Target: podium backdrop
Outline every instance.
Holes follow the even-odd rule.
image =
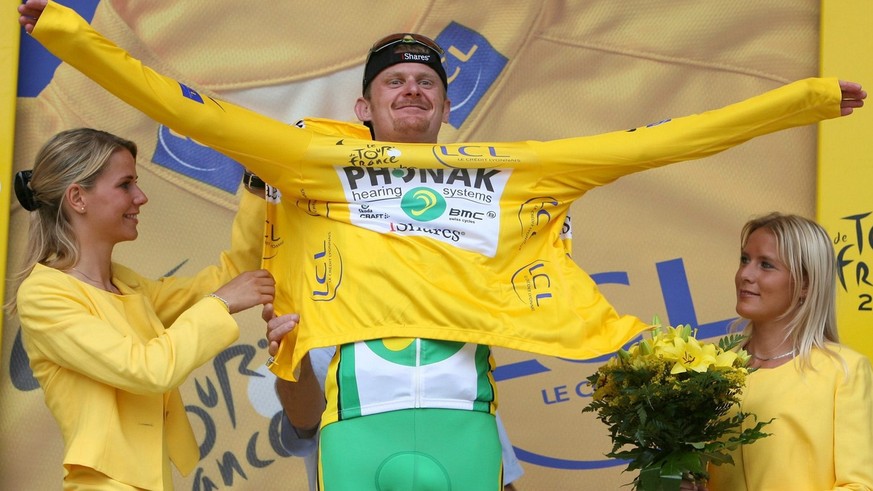
[[[395,2],[344,1],[251,3],[226,0],[167,2],[135,0],[63,0],[89,18],[99,31],[155,68],[212,96],[228,99],[290,123],[307,115],[352,121],[367,47],[387,32],[418,31],[438,39],[461,69],[449,74],[453,116],[441,135],[444,141],[541,140],[619,130],[719,107],[818,73],[872,84],[869,30],[873,17],[867,0],[828,2],[823,10],[816,0],[661,1],[634,0],[457,2],[444,0]],[[751,216],[775,210],[815,217],[818,173],[823,184],[819,209],[843,256],[842,329],[851,346],[873,355],[869,324],[873,278],[867,265],[873,265],[873,208],[865,188],[870,179],[872,108],[852,118],[768,135],[713,157],[630,176],[588,194],[573,206],[574,259],[600,283],[603,292],[621,312],[696,326],[707,336],[720,335],[735,315],[733,277],[738,262],[740,226]],[[227,244],[238,188],[233,184],[242,170],[208,149],[145,118],[46,53],[27,36],[22,36],[17,95],[14,86],[17,48],[16,1],[2,0],[0,51],[3,55],[0,83],[0,235],[8,228],[6,277],[19,269],[26,247],[27,215],[10,196],[11,171],[30,168],[37,149],[52,134],[71,127],[96,126],[138,142],[140,183],[151,199],[140,216],[140,239],[117,247],[116,259],[147,275],[189,274],[210,263]],[[176,479],[178,489],[307,489],[302,462],[286,455],[275,441],[280,408],[273,394],[259,311],[237,316],[243,331],[238,342],[192,375],[181,388],[204,455],[196,472]],[[497,349],[500,411],[526,472],[517,485],[522,490],[614,490],[633,479],[602,455],[611,448],[605,428],[590,414],[581,414],[591,395],[584,379],[604,360],[571,361]],[[3,318],[0,391],[0,488],[22,490],[59,489],[61,476],[62,439],[26,362],[17,318]],[[230,169],[218,175],[203,170],[217,163]]]

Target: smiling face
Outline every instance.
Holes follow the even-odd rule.
[[[355,110],[357,117],[362,121],[372,123],[376,140],[412,143],[435,143],[442,123],[448,122],[450,103],[447,98],[445,88],[436,72],[426,65],[419,63],[400,63],[389,67],[377,75],[369,86],[368,96],[359,98],[356,103]]]
[[[114,245],[120,242],[133,240],[137,238],[138,215],[141,207],[149,200],[137,184],[136,163],[129,150],[119,149],[112,153],[105,167],[90,189],[81,189],[81,206],[85,208],[85,212],[82,216],[81,229],[76,231],[77,235],[84,242],[96,243],[103,242],[109,245]]]
[[[756,328],[781,327],[788,323],[786,314],[791,307],[794,285],[788,266],[780,260],[777,241],[773,232],[765,228],[759,228],[750,234],[741,254],[740,264],[735,277],[737,297],[736,310],[739,315],[752,321]]]

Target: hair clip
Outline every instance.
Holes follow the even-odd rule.
[[[16,173],[14,177],[14,189],[16,197],[23,208],[28,211],[34,211],[40,207],[40,205],[35,198],[33,191],[29,186],[33,170],[24,170]]]

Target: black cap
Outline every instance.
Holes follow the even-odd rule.
[[[377,75],[390,66],[401,63],[419,63],[429,66],[437,73],[446,89],[448,85],[446,71],[442,64],[441,57],[443,52],[442,48],[431,39],[421,35],[412,33],[397,33],[386,37],[374,44],[369,53],[365,67],[362,88],[364,92],[368,86]]]

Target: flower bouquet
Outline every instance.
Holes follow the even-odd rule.
[[[625,471],[640,470],[632,485],[640,491],[679,490],[682,479],[698,482],[708,479],[707,464],[734,463],[728,452],[743,444],[749,444],[766,435],[761,428],[769,422],[756,422],[755,426],[742,429],[742,423],[752,414],[730,411],[738,401],[748,373],[749,354],[739,348],[745,337],[736,334],[723,337],[717,345],[698,341],[689,326],[654,328],[651,339],[644,339],[619,353],[587,379],[594,389],[593,400],[582,412],[596,412],[598,418],[609,427],[613,448],[606,456],[629,461]]]

